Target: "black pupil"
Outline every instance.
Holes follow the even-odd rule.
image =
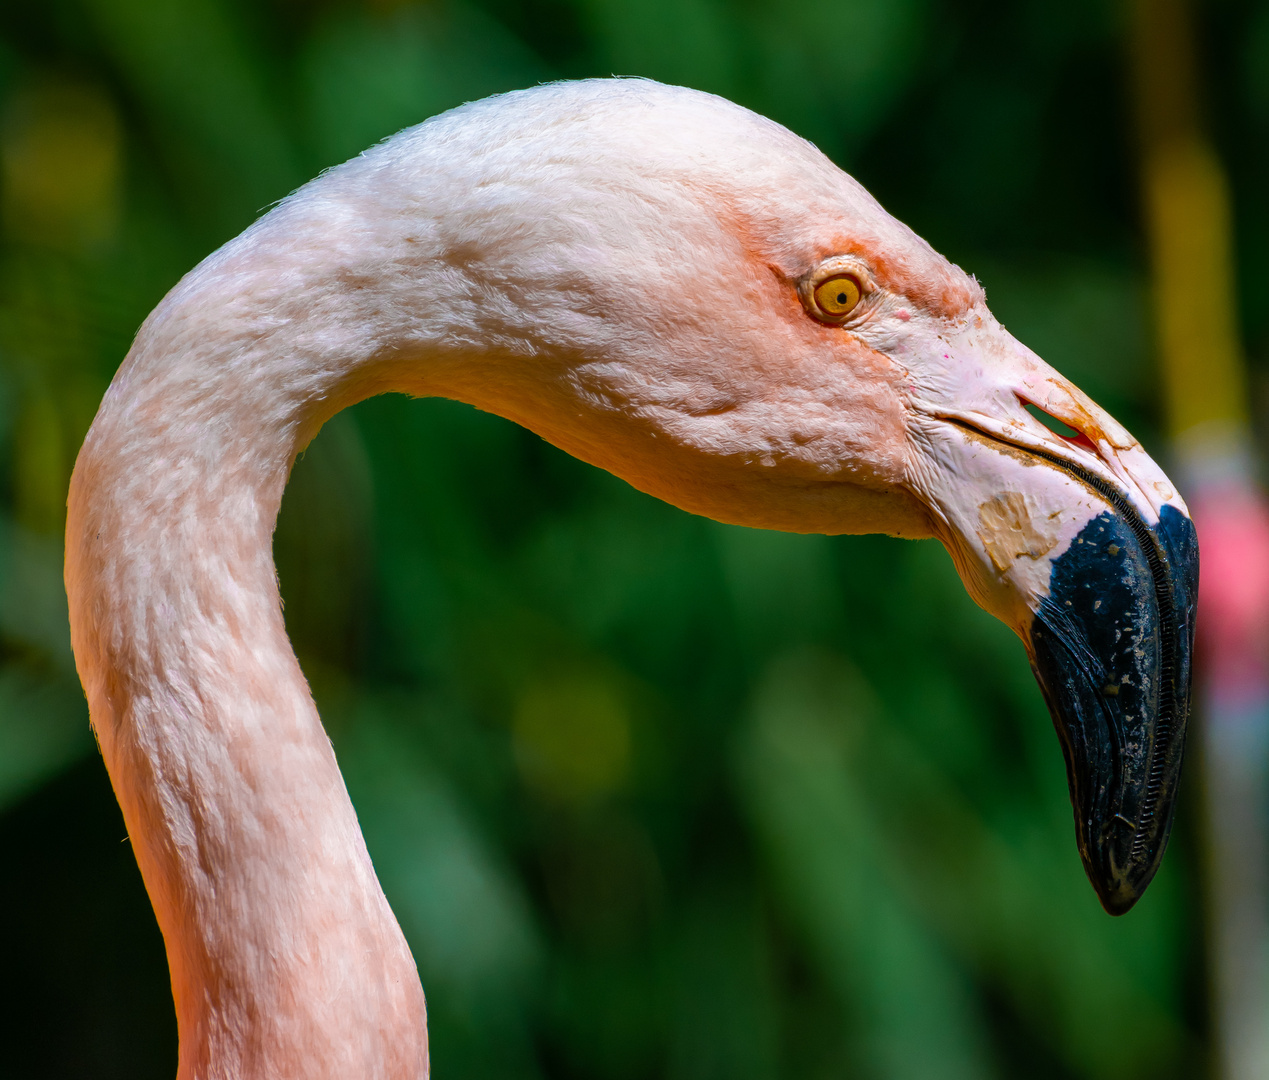
[[[843,292],[838,294],[837,299],[838,304],[845,306],[844,305],[848,302],[847,295]]]

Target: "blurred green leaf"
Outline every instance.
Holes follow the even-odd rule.
[[[200,232],[206,230],[205,215],[211,210],[215,229],[225,231],[225,238],[245,226],[256,214],[306,179],[272,96],[277,92],[263,75],[269,65],[228,3],[218,0],[83,0],[100,32],[103,45],[122,72],[159,135],[160,143],[178,174]]]
[[[63,549],[60,541],[31,533],[0,516],[0,634],[33,650],[41,660],[68,675],[74,675],[74,662],[70,644],[69,618],[62,576]]]
[[[784,876],[795,912],[817,903],[836,903],[843,918],[802,914],[823,955],[845,965],[850,937],[832,951],[820,935],[873,932],[934,937],[932,957],[944,949],[994,982],[1038,1034],[1055,1031],[1054,1049],[1083,1075],[1105,1078],[1155,1075],[1159,1069],[1194,1052],[1172,1015],[1180,989],[1167,956],[1179,914],[1176,890],[1163,879],[1132,923],[1107,920],[1082,880],[1058,871],[1071,847],[1069,818],[1004,821],[999,832],[981,818],[923,751],[882,714],[874,696],[849,667],[826,656],[796,654],[773,665],[755,699],[752,725],[740,745],[740,777],[769,851]],[[894,1044],[936,1035],[969,992],[963,983],[952,995],[956,1008],[935,999],[894,1008],[895,1016],[920,1027],[922,1035],[884,1035]],[[907,973],[927,995],[946,982],[914,954],[894,967],[868,994]],[[884,929],[903,913],[913,924],[904,931]],[[887,1033],[886,1022],[878,1018],[869,1029]]]
[[[889,879],[888,838],[876,822],[867,793],[858,786],[851,757],[852,730],[869,724],[877,707],[851,670],[815,654],[794,655],[772,664],[756,691],[750,725],[738,745],[738,769],[743,792],[776,871],[782,896],[809,939],[813,954],[843,998],[843,1012],[856,1027],[867,1072],[887,1080],[930,1077],[971,1078],[993,1076],[983,1027],[965,974]]]
[[[346,10],[324,21],[307,45],[302,75],[308,98],[310,135],[323,166],[338,163],[395,132],[461,103],[543,81],[549,73],[525,46],[482,12],[457,0],[446,0],[424,7],[403,7],[384,15]]]
[[[69,678],[49,681],[12,666],[0,670],[0,810],[4,809],[96,748],[89,729],[87,708],[77,682]]]
[[[465,1059],[465,1075],[537,1076],[524,1016],[544,955],[529,905],[514,877],[447,781],[431,768],[413,740],[398,734],[403,720],[382,703],[358,701],[336,749],[377,872],[418,963],[433,1024],[433,1054],[437,1067],[451,1067],[451,1058]]]
[[[895,0],[882,4],[858,0],[812,0],[796,4],[766,3],[754,6],[747,14],[753,36],[756,84],[745,94],[747,100],[762,100],[761,108],[838,158],[849,159],[867,136],[879,126],[916,71],[926,47],[927,6],[924,0]]]
[[[613,0],[581,0],[578,6],[593,36],[594,62],[605,74],[642,76],[677,85],[687,85],[725,95],[735,93],[739,68],[737,23],[724,4],[711,0],[647,0],[634,4]]]

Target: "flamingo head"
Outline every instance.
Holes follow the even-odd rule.
[[[991,314],[979,284],[897,220],[815,148],[771,121],[710,95],[629,79],[547,86],[467,106],[420,126],[324,177],[314,195],[340,206],[375,190],[377,227],[391,217],[390,265],[407,290],[415,267],[427,267],[436,313],[402,326],[393,355],[409,356],[399,338],[427,337],[429,364],[415,391],[452,395],[519,421],[570,451],[685,509],[748,526],[821,533],[880,532],[941,540],[973,600],[1014,630],[1026,647],[1065,754],[1079,850],[1098,897],[1112,914],[1129,909],[1155,874],[1169,833],[1188,715],[1198,551],[1188,511],[1172,484],[1131,435],[1069,381],[1009,334]],[[364,230],[339,228],[319,240],[355,263],[365,245]],[[1070,434],[1055,434],[1032,410],[1060,421]]]

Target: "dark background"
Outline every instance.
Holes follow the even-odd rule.
[[[335,418],[296,467],[275,540],[288,624],[338,752],[382,881],[412,945],[428,995],[436,1076],[689,1080],[791,1078],[1194,1078],[1205,1071],[1207,1031],[1193,790],[1183,790],[1179,830],[1156,884],[1127,918],[1105,917],[1079,867],[1059,750],[1020,643],[967,599],[941,547],[874,537],[799,537],[724,527],[661,505],[503,421],[450,402],[377,398]],[[0,7],[0,1077],[165,1077],[175,1072],[175,1030],[162,947],[88,723],[69,651],[59,567],[66,484],[80,440],[140,320],[187,269],[305,179],[389,134],[463,101],[553,78],[634,73],[722,93],[807,135],[944,253],[979,277],[999,318],[1167,459],[1160,439],[1121,6],[1098,2],[583,0],[340,3],[303,0],[48,0]],[[1269,345],[1269,4],[1215,0],[1195,12],[1207,124],[1232,175],[1244,334],[1258,387]]]

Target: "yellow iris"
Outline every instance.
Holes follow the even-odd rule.
[[[850,313],[857,305],[861,297],[861,291],[858,283],[852,276],[840,275],[828,279],[817,286],[814,292],[815,303],[823,314],[833,318],[840,318]]]

